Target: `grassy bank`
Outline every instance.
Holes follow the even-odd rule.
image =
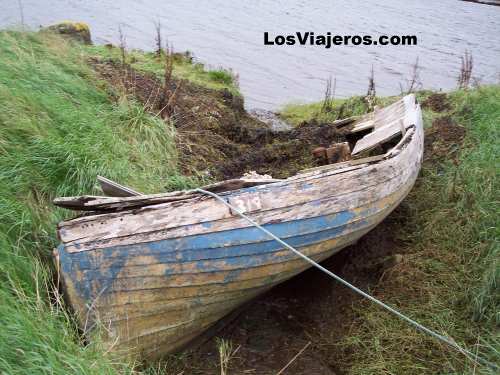
[[[207,69],[201,62],[196,62],[188,51],[187,53],[172,53],[174,66],[173,73],[174,78],[187,80],[192,83],[210,89],[219,90],[226,89],[235,95],[239,95],[238,86],[238,77],[231,71],[223,68],[211,69]],[[156,53],[137,50],[126,51],[125,60],[134,69],[141,72],[151,73],[160,78],[164,76],[164,58],[158,57]],[[98,45],[83,46],[86,53],[90,55],[95,55],[102,59],[109,59],[115,61],[123,61],[122,53],[119,47],[115,47]]]
[[[425,162],[418,183],[403,204],[407,213],[403,225],[395,228],[392,235],[404,244],[396,250],[402,257],[403,261],[384,272],[382,279],[370,288],[375,295],[431,328],[443,333],[495,363],[500,363],[498,331],[500,302],[498,292],[499,270],[499,256],[498,243],[500,223],[498,213],[500,182],[498,163],[500,156],[499,138],[500,134],[500,86],[491,86],[469,91],[459,91],[441,97],[446,103],[438,111],[426,104],[431,93],[417,95],[424,104],[424,121],[427,129]],[[350,326],[347,333],[338,342],[325,342],[326,350],[341,352],[336,357],[341,363],[336,365],[350,374],[384,374],[489,373],[488,369],[474,364],[452,350],[421,334],[377,307],[364,301],[358,301],[353,304],[352,318],[347,318]],[[309,121],[320,113],[320,104],[287,106],[283,111],[284,117],[298,121]],[[344,101],[338,101],[335,107],[337,111]],[[465,130],[465,140],[453,132],[461,135]]]
[[[120,181],[144,191],[161,191],[165,188],[184,188],[193,183],[191,179],[181,176],[177,169],[173,127],[145,113],[142,107],[129,98],[123,97],[116,102],[110,101],[106,86],[99,82],[85,61],[85,51],[54,36],[0,31],[0,312],[0,372],[9,374],[24,373],[93,373],[98,374],[116,372],[110,361],[97,346],[83,346],[72,321],[56,298],[50,266],[51,249],[56,246],[55,225],[66,213],[52,207],[51,200],[56,196],[96,192],[95,179],[98,173]],[[130,367],[117,367],[129,373]]]

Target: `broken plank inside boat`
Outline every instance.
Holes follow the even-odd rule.
[[[91,338],[90,332],[99,325],[107,328],[101,331],[110,350],[125,355],[153,358],[178,350],[243,304],[308,268],[309,264],[253,226],[219,201],[191,190],[161,194],[145,195],[107,180],[108,193],[119,196],[86,196],[55,199],[55,204],[71,209],[89,211],[85,216],[62,222],[57,226],[61,243],[55,252],[65,294],[86,334]],[[324,165],[304,170],[296,175],[280,180],[254,175],[210,185],[203,188],[218,194],[234,207],[315,261],[321,261],[354,242],[381,222],[406,196],[414,184],[421,165],[423,149],[423,132],[420,108],[412,94],[395,103],[367,115],[339,122],[334,126],[347,126],[358,138],[354,144],[348,143],[330,146],[330,156],[325,152]],[[340,150],[342,157],[334,158],[331,150]],[[327,164],[332,160],[339,160],[334,164]]]

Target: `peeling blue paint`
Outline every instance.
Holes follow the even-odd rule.
[[[136,256],[153,258],[155,263],[175,265],[194,261],[194,267],[178,270],[166,267],[165,276],[181,273],[204,272],[217,272],[224,268],[233,268],[226,275],[224,282],[237,281],[243,269],[294,259],[298,256],[290,252],[277,256],[276,252],[282,250],[282,246],[257,228],[249,227],[237,229],[153,242],[70,253],[65,250],[63,246],[59,247],[60,259],[62,271],[72,279],[78,294],[86,300],[91,300],[111,286],[125,265]],[[357,214],[351,211],[345,211],[330,215],[265,225],[266,228],[292,245],[298,248],[320,243],[361,229],[369,225],[366,218],[379,210],[375,208],[371,208]],[[134,266],[129,265],[126,267],[146,267],[140,265]],[[356,221],[348,223],[356,217],[360,218]]]

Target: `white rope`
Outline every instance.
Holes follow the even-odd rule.
[[[312,265],[344,285],[371,301],[392,313],[404,321],[405,321],[419,330],[445,343],[466,356],[470,360],[483,364],[494,369],[500,369],[497,365],[482,358],[468,350],[461,347],[451,338],[442,335],[426,327],[396,310],[390,306],[361,290],[340,277],[313,260],[282,240],[271,232],[266,229],[244,214],[217,194],[198,188],[195,191],[211,196],[221,202],[240,216],[278,242]]]

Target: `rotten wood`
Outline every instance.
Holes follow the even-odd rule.
[[[334,163],[343,162],[347,161],[351,159],[351,153],[348,142],[343,142],[341,143],[337,143],[332,145],[326,149],[326,156],[328,163]]]
[[[102,176],[97,176],[97,179],[100,184],[102,190],[107,196],[114,197],[123,197],[138,196],[142,194],[130,188],[120,184]]]

